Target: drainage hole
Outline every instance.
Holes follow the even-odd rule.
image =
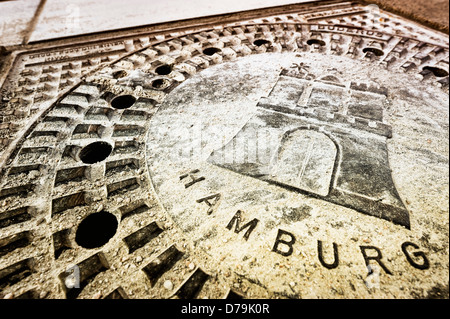
[[[162,79],[157,79],[153,81],[151,85],[153,88],[160,89],[164,87],[165,85],[165,81]]]
[[[136,98],[134,96],[130,95],[122,95],[114,98],[111,102],[111,106],[116,109],[124,109],[129,108],[136,102]]]
[[[252,43],[256,46],[263,46],[261,45],[269,44],[270,46],[271,42],[270,41],[263,39],[259,39],[257,40],[256,40]]]
[[[326,43],[324,41],[317,39],[310,39],[306,42],[308,45],[312,45],[317,44],[321,46],[325,46]]]
[[[440,68],[428,66],[427,66],[423,68],[421,74],[425,74],[430,72],[433,73],[434,76],[439,77],[445,77],[449,75],[449,73],[445,70]]]
[[[222,51],[218,48],[212,47],[209,48],[207,48],[203,50],[203,53],[209,56],[211,56],[215,54],[216,53],[218,53]]]
[[[104,160],[111,154],[112,150],[112,146],[108,143],[99,141],[101,142],[94,142],[82,148],[79,154],[79,157],[83,163],[88,164],[93,164]]]
[[[383,56],[384,54],[385,53],[381,50],[376,48],[368,47],[366,48],[364,48],[363,51],[365,53],[370,52],[374,54],[376,55],[374,56]]]
[[[160,66],[155,69],[155,72],[160,75],[167,75],[171,73],[172,71],[172,67],[169,65],[168,65],[165,64]]]
[[[113,73],[113,78],[118,79],[122,78],[127,76],[127,72],[123,70],[119,70],[121,71],[117,71]]]
[[[105,211],[100,211],[102,212],[92,214],[83,219],[79,225],[76,232],[75,239],[76,243],[82,247],[88,249],[97,248],[102,246],[106,244],[115,234],[117,230],[118,224],[117,218],[112,214]]]

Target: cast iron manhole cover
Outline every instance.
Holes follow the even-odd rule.
[[[403,298],[448,297],[448,37],[397,16],[359,4],[335,3],[292,5],[288,11],[255,10],[253,16],[234,14],[221,21],[217,18],[199,19],[189,25],[168,24],[165,28],[137,29],[92,41],[43,46],[18,54],[2,88],[1,133],[0,236],[0,296],[10,298]]]

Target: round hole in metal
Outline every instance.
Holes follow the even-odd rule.
[[[168,65],[165,64],[160,66],[155,69],[155,72],[160,75],[167,75],[171,73],[172,71],[172,67],[169,65]]]
[[[368,48],[364,48],[363,51],[365,53],[370,52],[374,54],[376,56],[383,56],[384,54],[385,53],[381,50],[376,48],[370,47],[366,47]]]
[[[210,56],[215,55],[213,54],[218,53],[222,51],[218,48],[212,47],[208,48],[207,48],[203,50],[203,53]]]
[[[325,46],[326,43],[324,41],[317,39],[309,39],[307,42],[308,45],[312,45],[316,44],[321,46]]]
[[[111,102],[111,106],[116,109],[124,109],[129,108],[136,102],[136,98],[134,96],[130,95],[122,95],[114,98]]]
[[[101,141],[97,141],[99,142],[94,142],[82,148],[79,154],[79,157],[82,162],[86,164],[93,164],[104,160],[110,155],[112,151],[112,147],[109,143]]]
[[[151,85],[153,88],[160,89],[164,87],[165,83],[166,82],[162,79],[157,79],[153,81]]]
[[[422,69],[422,73],[426,73],[430,72],[433,73],[434,76],[439,77],[445,77],[449,75],[449,73],[445,70],[440,68],[429,66],[427,66]]]
[[[89,249],[96,248],[100,247],[106,244],[115,234],[118,226],[118,222],[116,217],[112,214],[105,211],[100,211],[102,212],[92,214],[83,219],[79,225],[77,229],[75,239],[76,243],[82,247]]]
[[[261,46],[267,44],[271,44],[271,42],[267,40],[263,39],[260,39],[256,40],[252,43],[256,46]]]
[[[127,76],[128,75],[126,71],[122,70],[118,71],[117,71],[113,73],[113,77],[116,79],[119,79]]]

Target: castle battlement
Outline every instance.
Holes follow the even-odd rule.
[[[279,105],[267,104],[263,97],[257,106],[266,109],[286,114],[295,115],[308,119],[308,118],[321,121],[327,125],[340,124],[353,129],[362,130],[388,138],[392,138],[392,127],[388,124],[363,118],[350,116],[342,113],[330,112],[324,109],[293,108],[291,108]]]
[[[328,125],[338,124],[351,128],[368,132],[389,138],[393,135],[391,126],[383,122],[383,114],[388,92],[387,88],[381,86],[376,83],[364,82],[353,82],[343,83],[334,75],[325,75],[320,78],[310,73],[301,65],[296,68],[285,69],[281,72],[278,80],[267,97],[262,98],[257,106],[282,113],[295,115],[317,121],[321,121]]]
[[[340,82],[336,76],[328,75],[318,78],[313,75],[303,72],[305,68],[300,65],[297,69],[281,72],[277,82],[267,96],[260,99],[256,113],[227,145],[213,152],[208,161],[219,166],[278,185],[297,192],[306,194],[368,214],[382,218],[409,227],[409,215],[397,193],[390,172],[388,158],[387,139],[392,137],[392,127],[383,122],[384,105],[387,101],[387,89],[379,86],[375,83]],[[227,159],[226,154],[233,154],[237,150],[246,150],[245,144],[255,138],[255,131],[262,136],[272,136],[275,142],[258,144],[258,153],[268,155],[257,157],[241,156],[242,158]],[[363,138],[361,132],[370,133]]]

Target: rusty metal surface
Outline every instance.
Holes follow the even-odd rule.
[[[309,3],[143,27],[39,43],[15,51],[3,64],[0,117],[0,296],[8,298],[98,298],[102,297],[149,298],[407,298],[448,297],[448,36],[367,4],[331,1]],[[268,156],[252,157],[251,145]]]

